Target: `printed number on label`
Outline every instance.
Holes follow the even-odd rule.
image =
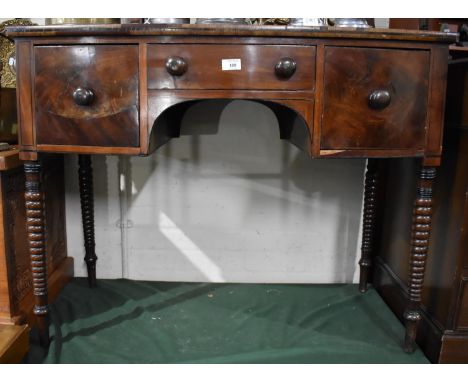
[[[241,70],[241,59],[222,59],[222,69],[223,71],[228,70]]]

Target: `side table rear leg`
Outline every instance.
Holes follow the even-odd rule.
[[[26,223],[28,246],[30,256],[32,276],[33,280],[34,306],[33,311],[36,316],[38,326],[41,346],[49,346],[49,315],[48,296],[45,233],[44,195],[42,189],[42,167],[39,161],[28,161],[24,163],[25,179],[25,199]]]
[[[79,181],[80,197],[85,251],[85,261],[87,266],[88,278],[88,282],[90,287],[96,286],[96,267],[97,257],[95,253],[95,241],[94,218],[94,206],[93,183],[93,177],[91,159],[90,155],[79,155]]]
[[[359,290],[363,293],[367,291],[367,286],[370,268],[372,261],[371,259],[373,250],[375,232],[376,212],[376,205],[378,181],[378,163],[376,159],[368,159],[367,165],[367,169],[365,177],[364,200],[363,221],[361,256],[359,263],[360,267],[360,273]]]
[[[424,278],[425,268],[432,222],[432,188],[433,182],[436,176],[436,167],[423,166],[419,175],[416,198],[414,204],[411,243],[411,249],[409,269],[409,302],[404,314],[406,330],[404,350],[409,353],[414,352],[416,335],[421,316],[420,308],[422,289]]]

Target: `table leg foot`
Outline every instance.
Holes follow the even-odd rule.
[[[89,155],[79,155],[79,179],[80,197],[85,251],[85,261],[87,266],[88,276],[88,282],[90,287],[96,286],[96,267],[97,257],[95,251],[94,209],[93,176],[91,158]]]
[[[50,324],[49,311],[48,309],[44,310],[43,307],[35,306],[33,310],[36,316],[37,324],[39,331],[39,339],[41,347],[48,347],[50,343],[49,326]]]
[[[45,346],[49,346],[49,317],[48,294],[47,275],[45,231],[44,196],[42,189],[42,167],[39,161],[29,161],[24,163],[25,179],[25,198],[26,224],[28,244],[28,248],[30,256],[32,277],[33,281],[34,307],[33,311],[37,319],[38,326],[41,345]]]
[[[370,270],[372,264],[371,255],[372,257],[376,215],[376,206],[378,182],[377,159],[368,159],[367,168],[365,179],[364,196],[363,225],[361,256],[359,263],[360,269],[359,291],[363,293],[367,291],[367,287]]]
[[[416,337],[417,331],[421,318],[420,313],[416,310],[406,310],[404,314],[405,323],[405,327],[406,333],[405,331],[404,351],[407,353],[413,353],[416,348]]]

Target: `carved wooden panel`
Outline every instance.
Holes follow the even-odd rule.
[[[5,237],[5,253],[0,256],[5,256],[8,270],[8,283],[10,290],[10,297],[11,315],[17,315],[23,309],[21,302],[27,294],[32,292],[32,283],[31,270],[26,238],[24,195],[25,187],[25,178],[22,166],[13,170],[1,172],[2,188],[3,217]],[[43,158],[47,168],[44,174],[43,185],[46,192],[45,206],[46,216],[46,234],[48,239],[46,244],[47,268],[49,276],[67,256],[65,222],[65,211],[63,173],[63,159],[57,155]],[[0,306],[0,311],[6,311],[5,307]]]
[[[128,146],[134,147],[139,146],[139,86],[138,45],[79,45],[77,46],[42,46],[34,48],[35,64],[35,120],[37,144],[76,145],[115,147]]]
[[[321,149],[328,149],[407,149],[422,150],[425,145],[430,57],[429,51],[419,50],[353,48],[337,47],[325,47],[322,130],[321,135]]]

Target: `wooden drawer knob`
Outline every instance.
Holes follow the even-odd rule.
[[[380,110],[385,108],[390,104],[391,100],[391,96],[388,90],[375,90],[369,95],[368,100],[369,107],[376,110]]]
[[[286,79],[292,77],[296,70],[297,65],[295,60],[292,58],[287,57],[283,58],[276,64],[275,69],[275,73],[279,78]]]
[[[87,106],[91,105],[94,100],[94,94],[92,90],[80,87],[78,87],[73,93],[73,98],[76,104],[80,106]]]
[[[167,70],[169,74],[176,76],[180,76],[184,74],[187,70],[188,67],[187,62],[181,57],[175,56],[173,57],[169,57],[166,62],[166,70]]]

